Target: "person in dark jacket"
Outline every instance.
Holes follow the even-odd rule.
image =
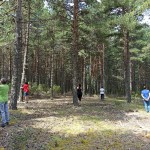
[[[79,101],[81,101],[82,96],[82,92],[81,85],[80,83],[77,88],[77,96]]]

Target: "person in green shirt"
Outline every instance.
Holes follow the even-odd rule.
[[[9,124],[9,118],[8,103],[8,99],[9,85],[8,87],[7,82],[5,78],[2,78],[0,81],[1,81],[0,88],[0,111],[2,119],[1,127],[4,127]]]

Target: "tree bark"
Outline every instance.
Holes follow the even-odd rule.
[[[66,81],[65,83],[66,79],[65,66],[64,55],[65,57],[65,49],[62,49],[62,54],[61,63],[61,67],[62,77],[61,84],[62,88],[61,93],[65,98],[66,96]]]
[[[21,73],[21,67],[22,61],[21,63],[22,58],[21,60],[22,54],[22,22],[21,24],[22,18],[22,0],[18,0],[17,2],[16,19],[16,41],[14,50],[13,65],[12,83],[11,90],[10,108],[11,109],[16,110],[17,108],[17,101],[19,93]]]
[[[9,52],[9,78],[11,82],[12,79],[12,51],[10,47]]]
[[[131,81],[131,76],[130,69],[131,65],[130,67],[130,59],[129,44],[129,33],[125,28],[123,32],[124,36],[124,60],[125,74],[125,92],[128,104],[129,103],[131,102],[131,86],[130,86],[131,84],[130,79]]]
[[[29,34],[30,19],[30,1],[28,1],[28,20],[26,32],[25,39],[25,46],[24,55],[23,68],[21,80],[21,86],[22,86],[25,81],[26,79],[27,81],[26,76],[27,64],[27,60],[28,48]],[[23,101],[23,93],[21,87],[19,92],[20,93],[19,96],[19,101]]]
[[[90,52],[90,55],[89,62],[90,60],[89,65],[89,73],[88,84],[88,88],[89,96],[92,96],[92,57]]]
[[[83,90],[83,96],[85,96],[85,86],[86,74],[86,58],[84,58],[83,62],[84,60],[83,67],[83,87],[82,92]]]
[[[54,80],[53,82],[54,72],[54,48],[53,46],[52,52],[51,65],[51,99],[52,101],[54,96],[53,87],[54,85],[53,84]]]
[[[75,106],[78,105],[77,91],[76,92],[77,88],[76,90],[77,86],[77,64],[78,48],[78,0],[74,0],[74,9],[73,24],[73,41],[72,56],[72,63],[73,69],[72,67],[73,71],[73,103]]]
[[[102,45],[98,46],[100,51],[100,87],[103,86],[104,86],[104,52],[105,48],[104,44],[100,44]]]

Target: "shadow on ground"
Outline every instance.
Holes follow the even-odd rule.
[[[51,130],[43,129],[28,127],[24,125],[22,128],[13,128],[11,131],[13,132],[9,135],[4,134],[2,135],[1,133],[0,142],[0,147],[9,150],[24,150],[22,149],[29,150],[53,150],[51,149],[58,150],[102,150],[106,149],[113,150],[148,150],[150,149],[150,142],[146,141],[141,138],[139,138],[139,135],[134,134],[131,132],[123,132],[120,130],[113,131],[111,130],[104,130],[100,132],[92,130],[89,130],[85,133],[75,134],[71,134],[60,132],[52,132]],[[7,132],[9,132],[10,128]]]
[[[73,116],[80,117],[80,118],[85,120],[86,119],[96,118],[101,121],[106,119],[111,121],[123,120],[130,116],[125,115],[132,110],[129,109],[128,107],[126,111],[124,108],[124,102],[113,103],[109,101],[100,101],[97,99],[88,98],[84,98],[82,102],[80,107],[77,107],[73,106],[71,98],[70,97],[68,98],[62,98],[51,100],[50,99],[44,100],[31,100],[28,105],[28,109],[26,110],[25,107],[25,103],[18,103],[18,107],[22,109],[25,109],[26,111],[21,111],[14,117],[17,117],[22,120],[28,120],[38,118],[44,118],[54,116],[59,118]]]

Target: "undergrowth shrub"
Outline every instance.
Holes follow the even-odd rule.
[[[30,91],[31,95],[38,94],[38,95],[42,93],[47,93],[49,89],[47,85],[43,84],[36,85],[38,84],[34,83],[33,84],[33,85],[29,87],[30,89]]]
[[[59,95],[61,92],[61,87],[57,85],[55,85],[54,84],[53,89],[54,96]],[[51,91],[51,88],[50,89]]]
[[[39,92],[47,92],[48,90],[48,86],[45,84],[39,84],[36,91]]]
[[[46,84],[42,84],[36,85],[38,84],[34,83],[31,85],[33,86],[29,85],[30,87],[29,86],[30,90],[30,94],[33,95],[45,95],[43,94],[47,95],[50,95],[51,93],[50,94],[51,88],[49,88]],[[53,92],[54,96],[59,95],[61,92],[61,87],[58,85],[54,85],[53,88]]]
[[[32,87],[29,83],[30,95],[31,93],[31,95],[35,93],[37,88],[38,87],[36,83],[33,83]]]

